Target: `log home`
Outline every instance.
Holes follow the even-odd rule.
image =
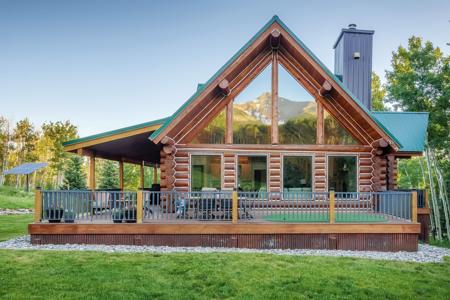
[[[417,222],[418,191],[396,191],[397,159],[419,155],[423,153],[428,117],[428,113],[388,112],[371,111],[372,41],[374,31],[357,29],[354,24],[341,31],[334,45],[335,57],[334,73],[330,71],[278,17],[274,17],[205,83],[199,84],[195,92],[171,117],[71,141],[65,143],[65,150],[90,157],[89,191],[38,191],[36,197],[36,223],[29,226],[33,243],[77,242],[90,243],[125,243],[180,246],[202,246],[359,249],[388,251],[401,250],[416,251],[420,226]],[[120,191],[98,191],[95,185],[95,158],[119,161]],[[123,191],[123,166],[124,162],[141,165],[141,190],[137,192]],[[144,186],[144,167],[154,167],[154,183],[151,188]],[[65,220],[65,214],[74,216],[74,224],[48,224]],[[424,197],[419,196],[419,202],[425,202]]]

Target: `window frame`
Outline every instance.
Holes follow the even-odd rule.
[[[281,160],[280,169],[281,167],[280,174],[281,178],[280,179],[280,187],[281,193],[284,193],[284,158],[287,157],[311,157],[311,192],[315,192],[315,171],[314,173],[315,167],[315,154],[313,153],[284,153],[282,154],[281,155]]]
[[[239,184],[239,157],[241,156],[254,157],[265,157],[266,159],[266,182],[267,192],[269,192],[269,185],[270,181],[269,174],[270,176],[269,169],[269,154],[264,154],[258,153],[254,154],[252,153],[248,154],[244,153],[236,153],[235,176],[235,188],[237,191]]]
[[[223,153],[219,152],[196,152],[192,153],[189,153],[189,179],[188,177],[189,185],[189,192],[195,192],[193,191],[192,190],[192,170],[193,172],[192,163],[192,156],[220,156],[220,188],[222,191],[224,184],[224,163]]]

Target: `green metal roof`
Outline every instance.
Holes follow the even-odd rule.
[[[426,138],[428,122],[428,112],[372,112],[376,119],[392,132],[400,141],[402,145],[400,151],[411,152],[422,152],[424,149]]]
[[[157,130],[151,134],[149,138],[152,139],[156,138],[182,111],[202,93],[209,84],[213,81],[230,65],[268,28],[274,23],[276,22],[287,32],[291,35],[294,39],[308,54],[346,93],[366,112],[371,119],[375,121],[380,128],[401,148],[403,146],[398,139],[381,123],[373,116],[371,111],[366,108],[350,91],[314,54],[281,20],[277,15],[274,15],[247,43],[220,68],[207,82],[202,85],[198,85],[196,92],[174,113],[171,117],[167,118],[163,125]]]
[[[156,120],[155,120],[135,125],[122,128],[93,135],[68,141],[63,143],[64,146],[67,146],[79,143],[97,139],[122,133],[151,126],[161,124],[162,124],[169,118],[164,118]]]

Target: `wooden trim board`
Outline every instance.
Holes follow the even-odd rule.
[[[350,233],[354,234],[361,233],[407,233],[416,234],[420,233],[420,224],[417,223],[413,224],[266,224],[262,223],[242,224],[221,224],[208,222],[207,224],[119,224],[28,224],[28,230],[29,234],[285,234],[308,233]]]

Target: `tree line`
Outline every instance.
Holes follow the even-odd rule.
[[[41,187],[45,189],[82,189],[87,188],[88,161],[84,158],[64,151],[63,142],[78,138],[78,127],[69,121],[46,122],[41,127],[37,127],[27,118],[14,123],[0,115],[0,185],[6,185],[18,188],[25,188],[26,181],[25,176],[15,175],[3,175],[4,171],[27,162],[48,162],[48,166],[32,174],[30,180],[30,187]],[[96,170],[97,187],[107,189],[119,188],[118,162],[101,159],[97,159]],[[124,164],[124,186],[128,189],[138,189],[140,185],[140,166]],[[151,186],[153,175],[153,170],[145,167],[145,186]]]

